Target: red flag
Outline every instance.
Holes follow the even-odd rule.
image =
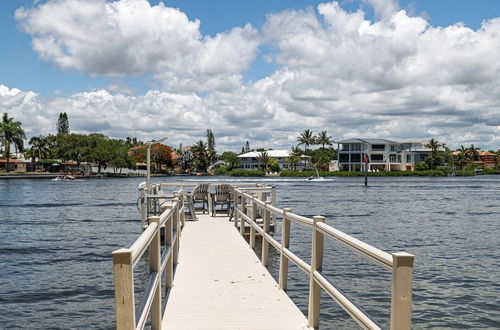
[[[369,164],[369,159],[367,155],[368,154],[364,154],[363,163],[367,164],[368,162]]]

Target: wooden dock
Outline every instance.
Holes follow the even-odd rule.
[[[179,252],[179,261],[175,274],[174,285],[170,293],[162,323],[162,328],[174,329],[307,329],[307,319],[291,300],[284,291],[278,289],[278,284],[262,264],[232,223],[225,217],[213,217],[197,214],[199,221],[187,222],[182,232],[181,248]]]
[[[380,330],[381,326],[323,275],[322,270],[325,239],[333,239],[392,274],[390,330],[410,330],[411,326],[413,255],[404,252],[388,253],[363,242],[330,226],[322,216],[306,217],[291,212],[289,208],[278,208],[275,204],[274,187],[241,183],[230,190],[232,203],[231,208],[232,222],[226,215],[213,217],[203,214],[196,213],[197,221],[187,221],[186,212],[194,213],[194,203],[189,191],[183,190],[197,184],[154,184],[149,190],[144,184],[139,185],[141,222],[142,233],[130,247],[116,250],[112,253],[115,290],[115,304],[116,326],[119,330],[142,330],[149,321],[152,329],[318,329],[320,325],[320,297],[323,290],[364,329]],[[294,264],[310,277],[307,319],[286,294],[289,264]],[[290,250],[291,222],[310,228],[312,237],[310,264]],[[143,274],[147,283],[140,296],[140,301],[136,301],[134,282],[134,269],[143,256],[149,260],[149,274]],[[270,246],[280,253],[278,284],[267,270]],[[274,230],[270,227],[277,218],[281,223],[281,233],[279,242],[273,235]],[[262,238],[261,260],[253,253],[257,234]],[[165,194],[161,188],[173,186],[178,188],[171,194]]]

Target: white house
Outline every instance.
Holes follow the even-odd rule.
[[[239,155],[240,162],[239,169],[257,169],[262,168],[265,166],[259,162],[258,157],[261,152],[252,151],[244,154]],[[290,156],[290,151],[286,150],[267,150],[266,152],[270,157],[275,159],[279,165],[281,169],[287,169],[291,168],[291,164],[285,160]]]
[[[339,169],[342,171],[361,171],[365,169],[365,165],[363,161],[366,154],[369,161],[367,170],[397,171],[414,170],[414,164],[424,160],[426,156],[431,150],[425,147],[427,141],[423,140],[409,140],[400,142],[383,139],[365,139],[353,138],[336,142],[338,143],[338,153]]]

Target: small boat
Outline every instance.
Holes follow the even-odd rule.
[[[61,175],[53,179],[51,180],[53,181],[71,181],[75,179],[75,177],[70,175]]]

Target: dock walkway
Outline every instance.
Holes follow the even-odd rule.
[[[170,293],[162,323],[162,328],[175,330],[180,329],[308,329],[306,318],[285,293],[278,289],[278,285],[234,226],[226,217],[213,217],[197,214],[199,221],[187,222],[182,232],[181,245],[174,283]]]

